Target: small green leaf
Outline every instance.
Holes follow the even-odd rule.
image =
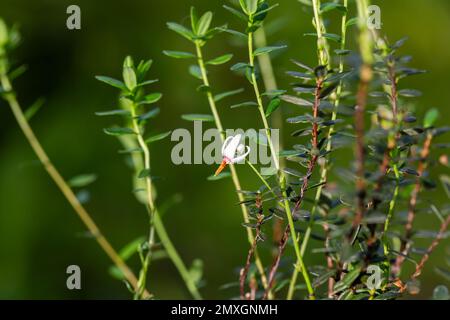
[[[191,26],[192,30],[196,35],[198,32],[198,18],[197,13],[195,7],[191,6],[190,12],[191,22]]]
[[[119,252],[119,256],[125,261],[132,257],[135,253],[137,253],[140,247],[145,241],[145,238],[146,237],[142,236],[135,239],[123,247]]]
[[[158,102],[162,97],[162,93],[151,93],[143,98],[139,103],[140,104],[152,104]]]
[[[147,144],[161,140],[165,139],[166,137],[170,136],[170,135],[172,131],[168,131],[168,132],[158,134],[150,137],[145,140],[145,141]]]
[[[138,84],[137,87],[140,87],[148,85],[155,83],[159,81],[158,79],[154,79],[150,80],[144,81]]]
[[[137,80],[135,72],[132,67],[124,67],[123,70],[123,76],[124,82],[127,88],[131,91],[132,91],[136,88],[137,84]]]
[[[239,37],[245,39],[249,38],[248,37],[248,35],[238,31],[232,29],[226,28],[228,29],[223,29],[222,31]]]
[[[328,3],[323,3],[320,7],[320,11],[322,14],[333,10],[339,10],[340,12],[345,13],[347,12],[347,8],[343,5],[337,3],[333,3],[332,2]]]
[[[189,30],[185,27],[179,24],[172,22],[168,22],[167,25],[169,29],[174,31],[182,36],[187,39],[192,41],[194,38],[194,34]]]
[[[289,175],[291,175],[298,178],[303,178],[304,176],[304,175],[297,171],[297,170],[289,168],[284,168],[283,171],[284,172]]]
[[[341,36],[340,36],[336,34],[329,33],[326,33],[322,34],[323,37],[329,40],[339,43],[341,42]],[[317,37],[317,33],[305,33],[304,36],[313,36]]]
[[[149,177],[150,175],[150,169],[144,169],[138,174],[138,177],[139,179],[143,179]]]
[[[304,106],[308,107],[313,106],[313,103],[305,99],[298,97],[287,95],[281,95],[280,97],[283,101],[294,104],[300,106]]]
[[[230,177],[231,175],[231,173],[229,172],[222,172],[216,176],[214,175],[208,176],[207,179],[209,181],[215,181]]]
[[[104,76],[96,76],[95,78],[100,81],[105,83],[109,85],[120,89],[124,91],[128,91],[128,90],[125,84],[121,81],[110,77]]]
[[[155,108],[155,109],[150,110],[147,112],[137,117],[139,120],[140,121],[149,120],[147,119],[153,118],[159,114],[160,113],[160,109],[159,108]]]
[[[126,116],[130,115],[130,112],[122,109],[119,109],[115,110],[105,111],[99,112],[95,112],[95,115],[100,116],[110,116],[115,115]]]
[[[85,187],[91,184],[97,180],[97,175],[95,174],[81,174],[83,175],[79,175],[72,178],[68,181],[69,186],[73,188],[80,188]]]
[[[232,96],[243,92],[244,90],[245,89],[242,88],[238,89],[221,93],[214,96],[214,101],[217,102],[221,100],[230,96]]]
[[[286,45],[281,45],[283,46],[270,46],[258,48],[253,52],[253,55],[256,56],[272,52],[273,51],[283,49],[287,47]]]
[[[38,112],[43,105],[45,101],[45,99],[41,97],[42,98],[37,99],[25,112],[24,114],[26,119],[29,121],[30,121],[33,116]]]
[[[210,92],[211,90],[211,88],[210,87],[203,84],[201,84],[201,85],[197,87],[197,91],[202,92]]]
[[[246,0],[246,8],[248,13],[250,14],[254,14],[256,12],[258,4],[258,0]]]
[[[260,96],[277,97],[281,95],[286,93],[288,91],[284,90],[271,90],[266,92],[265,92]]]
[[[334,285],[334,292],[337,293],[346,289],[350,287],[355,280],[357,279],[360,274],[361,269],[362,268],[358,267],[345,274],[343,278]]]
[[[439,111],[435,108],[431,108],[433,109],[428,110],[425,116],[424,121],[424,126],[425,128],[432,127],[436,121],[439,117]]]
[[[252,101],[246,101],[248,102],[244,102],[230,106],[230,108],[234,109],[235,108],[245,107],[252,106],[258,106],[258,104],[256,102]]]
[[[403,90],[399,90],[398,93],[400,96],[407,97],[418,97],[422,95],[422,93],[420,91],[412,89],[401,89]]]
[[[197,31],[198,35],[202,36],[207,32],[209,28],[213,17],[212,12],[207,11],[199,20],[198,23],[198,29]]]
[[[237,71],[243,69],[248,68],[251,66],[247,63],[240,62],[235,64],[229,69],[232,71]]]
[[[203,261],[200,259],[195,259],[192,263],[192,264],[189,270],[190,279],[197,285],[200,284],[203,276]]]
[[[181,116],[182,119],[190,121],[200,121],[209,122],[214,121],[214,117],[212,115],[206,114],[186,114]]]
[[[346,28],[350,27],[351,26],[356,25],[358,23],[359,19],[358,17],[356,17],[349,19],[346,23]]]
[[[211,65],[220,65],[226,63],[232,59],[233,55],[234,54],[226,54],[221,56],[220,56],[211,60],[207,61],[206,64]]]
[[[233,8],[226,5],[223,5],[223,8],[230,12],[242,20],[246,22],[248,21],[247,15],[246,17],[242,12],[241,12]]]
[[[189,68],[189,73],[196,78],[200,80],[204,79],[203,78],[202,76],[201,69],[196,65],[191,65]]]
[[[118,136],[130,134],[137,134],[130,128],[124,128],[118,127],[115,127],[111,128],[107,128],[103,129],[104,133],[108,134],[106,135]]]
[[[342,56],[347,55],[352,52],[350,51],[352,50],[341,49],[337,49],[333,51],[338,55]]]
[[[266,117],[269,117],[274,111],[278,109],[278,108],[281,104],[281,99],[277,98],[275,98],[271,100],[266,110],[266,114],[265,112]]]
[[[181,59],[185,59],[193,58],[197,57],[193,54],[188,52],[176,51],[164,50],[163,53],[167,56],[174,58]]]
[[[9,33],[8,28],[6,24],[3,20],[4,19],[0,19],[0,47],[2,47],[8,43],[9,39]]]

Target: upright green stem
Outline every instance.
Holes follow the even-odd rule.
[[[326,31],[325,32],[325,27],[322,22],[320,11],[320,0],[312,0],[314,15],[314,22],[316,30],[317,36],[317,46],[319,61],[320,65],[325,65],[323,66],[329,65],[330,61],[329,60],[330,55],[329,54],[329,46],[326,38],[323,37],[323,35]]]
[[[147,172],[147,176],[145,177],[149,216],[150,222],[150,228],[148,244],[148,252],[144,259],[138,282],[142,288],[145,287],[147,272],[151,260],[152,252],[155,240],[155,228],[161,242],[170,258],[174,264],[184,281],[190,293],[195,299],[200,300],[201,296],[194,281],[192,279],[189,272],[172,243],[161,219],[153,200],[151,175],[149,175],[150,169],[150,151],[145,141],[138,123],[138,118],[136,112],[136,105],[132,105],[131,108],[132,125],[137,137],[138,143],[144,154],[144,168]],[[139,298],[141,290],[136,291],[135,298]]]
[[[329,167],[328,162],[322,167],[320,181],[321,183],[317,189],[313,206],[311,210],[311,218],[313,218],[316,213],[325,182],[327,181]],[[334,106],[331,118],[334,121],[337,117],[337,111],[342,91],[342,80],[337,88],[334,101]],[[302,255],[304,255],[311,235],[314,219],[310,219],[310,222],[306,231],[305,234],[301,249]],[[340,49],[344,51],[346,44],[346,27],[347,15],[343,14],[341,22],[341,36],[342,40]],[[331,150],[332,146],[331,138],[334,132],[334,125],[330,125],[327,135],[326,153],[328,154]],[[316,25],[322,26],[319,13],[320,1],[316,0],[313,1],[315,16],[317,18]],[[344,61],[341,56],[339,64],[339,72],[343,72],[344,68]],[[326,61],[321,57],[325,56],[329,56],[329,52],[325,52],[324,54],[319,54],[319,63],[323,63]],[[322,33],[317,30],[318,40],[321,39],[327,40],[325,38],[319,38],[319,34],[322,37]],[[348,0],[344,0],[344,6],[347,7]],[[326,51],[327,46],[326,46],[318,52]],[[328,61],[328,67],[331,67],[330,61]],[[316,28],[319,29],[323,28]]]
[[[225,140],[225,133],[219,116],[214,98],[211,92],[209,90],[207,93],[207,97],[211,111],[213,114],[216,126],[220,133],[222,142]],[[201,48],[201,46],[197,41],[196,46],[196,50],[198,63],[201,73],[204,85],[208,87],[210,86],[208,77]],[[260,274],[262,284],[264,288],[267,288],[267,278],[265,274],[264,268],[262,263],[257,249],[255,249],[254,254],[255,260],[255,264]],[[244,222],[247,223],[249,222],[249,216],[247,208],[244,203],[244,196],[240,193],[238,193],[238,197],[243,216]],[[236,191],[242,190],[238,176],[235,167],[231,163],[230,168],[232,178]],[[248,241],[251,246],[254,242],[255,237],[252,230],[250,228],[246,228],[247,230],[247,235]]]
[[[9,104],[12,111],[18,124],[35,153],[46,170],[55,183],[89,231],[93,235],[100,246],[122,273],[124,277],[131,285],[136,290],[138,290],[138,281],[133,273],[114,249],[102,233],[90,215],[82,205],[72,190],[64,179],[54,166],[31,128],[17,100],[9,79],[5,72],[0,75],[3,89],[6,91],[5,98]],[[145,289],[144,293],[147,298],[152,296]]]
[[[264,107],[256,77],[253,50],[253,34],[251,31],[248,35],[248,45],[249,65],[251,69],[251,80],[258,106],[258,110],[260,114],[266,133],[273,160],[278,173],[279,173],[279,181],[283,194],[285,207],[289,221],[289,226],[297,258],[297,264],[295,268],[296,270],[300,268],[306,284],[310,298],[314,300],[314,292],[311,285],[307,269],[305,267],[302,256],[300,252],[299,242],[297,240],[297,235],[294,226],[292,214],[287,197],[285,188],[286,186],[286,179],[283,173],[280,169],[278,158],[278,155],[273,145],[270,128],[264,111]]]
[[[296,254],[297,262],[294,270],[301,270],[309,295],[309,299],[314,299],[314,291],[312,287],[308,272],[305,265],[300,251],[299,244],[299,240],[295,231],[295,228],[292,213],[289,202],[287,197],[286,188],[286,181],[284,175],[281,179],[281,184],[283,195],[284,201],[284,205],[286,210],[288,221],[289,227],[291,231],[291,234],[294,245],[294,249]]]
[[[330,54],[327,39],[323,37],[323,32],[327,32],[322,22],[320,12],[320,0],[313,0],[314,17],[317,35],[317,45],[319,64],[322,65],[326,65],[331,68]],[[301,248],[301,254],[304,256],[311,237],[312,229],[314,221],[314,217],[317,211],[324,186],[327,180],[329,165],[327,160],[326,162],[321,168],[320,180],[321,184],[317,188],[311,212],[311,218],[305,233]],[[334,121],[337,117],[337,111],[343,87],[341,80],[335,92],[334,102],[334,106],[331,118]],[[341,44],[340,49],[344,51],[346,44],[346,30],[347,14],[344,13],[341,20]],[[330,125],[327,135],[327,143],[325,149],[327,154],[330,153],[332,146],[331,138],[334,132],[334,125]],[[290,289],[288,293],[288,299],[292,299],[295,289],[295,285],[298,275],[298,271],[294,271],[291,280]],[[344,68],[344,61],[341,56],[339,63],[339,72],[343,72]],[[344,0],[344,5],[347,9],[348,0]]]
[[[264,84],[266,91],[273,91],[278,89],[278,88],[270,56],[271,55],[266,54],[258,55],[258,61],[261,74]],[[271,120],[273,127],[279,129],[279,135],[280,139],[279,144],[279,150],[283,150],[283,119],[282,115],[281,108],[278,108],[271,116]],[[254,38],[255,46],[258,48],[267,47],[267,41],[264,26],[261,26],[254,34]],[[279,159],[280,167],[285,167],[284,160],[283,158]]]
[[[142,267],[140,273],[138,282],[139,288],[135,293],[135,299],[139,299],[142,295],[142,291],[146,284],[147,277],[149,264],[150,264],[155,240],[154,233],[154,226],[153,224],[155,207],[153,199],[152,188],[152,183],[151,178],[149,174],[145,178],[146,185],[147,201],[149,216],[149,233],[147,253],[142,263]],[[143,138],[140,126],[139,127],[136,111],[137,106],[134,104],[132,104],[130,109],[131,115],[132,120],[131,120],[133,129],[135,132],[137,139],[139,145],[144,154],[144,169],[149,173],[150,171],[150,152],[148,147]]]
[[[396,162],[393,166],[393,170],[395,175],[396,181],[396,183],[392,199],[390,200],[388,213],[384,226],[383,240],[384,254],[387,255],[388,253],[388,249],[387,232],[389,228],[394,212],[395,207],[399,192],[400,182],[400,174],[399,172],[397,163]]]
[[[266,133],[267,138],[273,161],[275,165],[276,170],[279,171],[280,169],[278,157],[278,154],[275,149],[271,137],[271,133],[269,124],[265,115],[264,107],[257,80],[255,70],[253,48],[253,33],[249,32],[248,35],[248,45],[249,65],[251,69],[251,78],[254,91],[258,106],[258,110],[260,114]]]

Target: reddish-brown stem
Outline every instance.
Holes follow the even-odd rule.
[[[389,168],[389,164],[391,160],[390,153],[395,147],[398,134],[396,134],[395,140],[391,140],[388,136],[387,147],[383,155],[383,159],[379,167],[379,173],[380,175],[376,182],[374,189],[374,194],[373,194],[371,203],[369,204],[375,211],[382,200],[381,200],[378,195],[381,191],[383,187],[383,182]],[[391,63],[388,68],[388,78],[391,84],[390,100],[392,109],[393,122],[395,126],[398,121],[398,105],[397,82],[395,72],[395,67],[394,63]],[[368,226],[371,231],[371,235],[373,239],[376,231],[377,224],[373,224]]]
[[[355,115],[356,149],[355,147],[356,169],[357,178],[356,183],[357,203],[355,215],[352,224],[352,229],[348,236],[349,240],[352,238],[355,231],[361,223],[364,215],[365,209],[366,186],[365,179],[365,153],[364,138],[365,118],[364,120],[365,112],[365,107],[367,103],[367,97],[369,84],[372,77],[372,68],[368,65],[364,64],[361,68],[360,75],[360,83],[358,88]]]
[[[289,226],[287,226],[280,241],[278,245],[278,253],[275,258],[272,264],[269,274],[268,283],[268,287],[265,292],[263,298],[264,300],[267,299],[269,291],[272,287],[274,283],[275,277],[276,274],[281,260],[281,258],[285,250],[286,245],[288,241],[290,230]]]
[[[314,121],[312,126],[311,143],[312,147],[311,154],[311,158],[309,162],[306,175],[303,178],[302,185],[300,189],[299,195],[292,213],[294,215],[299,208],[304,198],[305,191],[308,187],[310,178],[313,172],[319,158],[318,141],[318,127],[317,118],[321,100],[320,96],[322,91],[323,79],[318,79],[316,83],[315,95],[313,107],[313,113]],[[278,247],[278,253],[273,262],[269,273],[268,286],[264,295],[264,299],[267,298],[268,292],[272,288],[279,265],[291,232],[289,225],[287,225],[284,232]]]
[[[442,223],[438,234],[427,250],[427,253],[423,256],[421,260],[417,266],[415,271],[411,278],[413,280],[420,276],[425,264],[429,258],[429,257],[436,247],[444,237],[445,234],[449,226],[450,222],[450,216],[448,216],[446,220]]]
[[[258,216],[258,220],[256,228],[256,234],[252,244],[249,250],[244,268],[241,269],[240,276],[240,296],[242,301],[246,298],[245,291],[245,283],[251,263],[253,255],[255,251],[257,246],[257,242],[258,242],[260,238],[261,228],[261,224],[264,217],[263,215]]]
[[[427,165],[426,161],[429,155],[430,151],[431,144],[433,136],[431,133],[428,133],[421,152],[417,171],[418,175],[416,179],[415,185],[410,197],[408,208],[407,221],[405,228],[405,238],[402,242],[401,249],[401,255],[397,256],[395,263],[392,269],[392,275],[395,279],[399,275],[401,267],[405,260],[405,258],[408,254],[411,244],[411,240],[413,233],[413,223],[415,219],[415,214],[418,196],[420,192],[421,188],[420,178],[423,174],[426,169]]]

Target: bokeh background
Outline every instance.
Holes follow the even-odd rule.
[[[213,10],[216,24],[230,23],[233,28],[242,28],[238,21],[221,7],[228,1],[210,0],[121,1],[15,0],[1,0],[0,15],[8,24],[19,23],[24,42],[16,52],[15,60],[28,65],[28,72],[15,82],[22,106],[28,106],[40,97],[45,97],[46,104],[32,120],[32,125],[53,161],[67,179],[82,173],[97,173],[99,178],[89,189],[91,198],[87,206],[104,233],[117,249],[138,236],[146,234],[147,218],[144,208],[133,197],[129,170],[125,165],[117,140],[102,133],[102,128],[113,125],[116,119],[95,117],[94,112],[116,108],[115,91],[94,80],[96,74],[119,77],[124,56],[130,54],[138,58],[151,58],[155,61],[149,76],[161,80],[153,87],[163,93],[160,116],[152,125],[152,131],[161,132],[183,127],[191,129],[193,124],[180,119],[182,113],[209,113],[206,99],[195,90],[199,83],[187,73],[189,63],[163,56],[162,49],[192,51],[189,43],[166,28],[166,21],[187,22],[190,5],[195,5],[200,11]],[[129,294],[124,286],[108,274],[109,260],[92,239],[86,236],[84,227],[53,183],[41,168],[4,102],[0,102],[0,298],[14,299],[99,298],[128,298]],[[160,203],[175,194],[183,195],[182,201],[163,217],[170,234],[185,261],[189,264],[196,258],[203,259],[205,284],[201,291],[208,298],[228,298],[236,295],[236,289],[220,290],[220,285],[237,280],[236,270],[243,262],[247,253],[247,243],[231,180],[205,181],[215,168],[206,165],[174,166],[170,160],[171,143],[167,140],[152,145],[154,171],[164,178],[157,182]],[[441,111],[440,125],[448,124],[450,53],[450,2],[446,0],[392,0],[373,2],[382,8],[382,32],[394,41],[406,35],[410,37],[402,52],[414,55],[413,66],[429,70],[428,74],[405,81],[405,86],[422,90],[425,94],[417,100],[417,115],[423,115],[427,107],[438,107]],[[311,18],[296,0],[279,0],[281,5],[269,15],[268,22],[282,18],[282,28],[269,36],[269,43],[285,42],[290,48],[274,59],[279,86],[286,89],[290,80],[283,73],[291,67],[289,59],[296,58],[310,64],[315,65],[315,40],[302,34],[313,31]],[[149,286],[160,298],[189,298],[184,286],[170,260],[161,260],[151,266]],[[248,88],[245,93],[222,104],[220,109],[226,128],[243,128],[260,126],[254,110],[230,110],[227,106],[253,97]],[[435,285],[444,281],[433,272],[433,266],[444,265],[444,249],[450,243],[447,239],[433,255],[423,276],[421,298],[429,298]],[[235,54],[233,62],[244,61],[246,49],[238,46],[229,35],[223,35],[211,42],[206,49],[206,55],[211,57],[230,52]],[[227,65],[211,69],[212,81],[221,92],[247,86],[246,81],[230,72]],[[71,264],[80,265],[82,272],[82,290],[66,290],[66,267]],[[82,13],[82,30],[71,31],[66,28],[66,8],[71,4],[80,5]],[[244,189],[256,189],[259,185],[247,167],[238,167]],[[434,217],[423,215],[417,223],[425,229],[438,229],[438,222]],[[447,200],[441,189],[426,196],[441,205]],[[138,262],[132,259],[131,264],[136,267]]]

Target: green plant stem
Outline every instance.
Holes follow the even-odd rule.
[[[63,194],[74,210],[101,247],[117,267],[122,273],[124,277],[136,291],[138,288],[138,280],[134,274],[111,245],[102,233],[90,215],[82,205],[70,187],[52,163],[30,126],[15,96],[10,80],[6,74],[0,74],[3,89],[6,91],[5,97],[13,113],[18,124],[35,153],[49,175]],[[149,298],[152,296],[147,290],[144,290],[144,295]]]
[[[270,55],[266,54],[258,55],[259,68],[266,92],[274,91],[278,89],[278,87]],[[283,109],[280,107],[270,115],[270,122],[273,127],[279,129],[279,150],[284,150],[283,131],[284,120],[283,117]],[[254,42],[256,48],[262,48],[267,46],[267,39],[264,24],[254,33]],[[280,235],[282,232],[283,221],[278,219],[273,224],[273,239],[274,243],[281,241]],[[286,168],[286,162],[284,158],[279,158],[280,168]]]
[[[277,197],[277,196],[273,190],[268,183],[260,173],[253,165],[250,161],[246,160],[246,162],[258,177],[268,189],[274,196],[276,199]]]
[[[330,62],[329,59],[330,55],[329,54],[329,46],[326,38],[323,37],[323,35],[326,31],[325,32],[325,27],[322,22],[320,11],[320,0],[312,0],[314,15],[314,20],[317,36],[317,46],[319,61],[320,65],[328,66]]]
[[[292,236],[294,246],[297,258],[297,264],[299,264],[307,287],[310,298],[314,300],[314,292],[311,285],[307,269],[304,264],[302,256],[300,252],[299,242],[297,240],[297,235],[294,227],[292,213],[289,206],[285,189],[286,185],[286,179],[283,173],[280,169],[277,152],[276,152],[272,142],[270,128],[267,119],[265,115],[264,108],[255,72],[253,48],[253,33],[249,32],[248,35],[248,47],[249,63],[251,70],[251,80],[258,106],[258,110],[260,114],[266,133],[270,150],[278,173],[279,173],[279,180],[280,186],[283,192],[285,211],[286,209],[289,222],[290,231]],[[295,269],[300,268],[296,265]]]
[[[302,255],[304,255],[309,242],[310,236],[312,231],[312,227],[314,219],[313,218],[317,210],[321,195],[323,190],[324,184],[327,180],[329,167],[328,162],[322,167],[320,182],[322,183],[317,189],[313,206],[311,210],[311,219],[305,234],[301,249]],[[342,81],[341,81],[337,88],[336,92],[331,120],[336,120],[337,116],[337,111],[342,91]],[[341,36],[342,40],[340,49],[344,51],[346,43],[346,27],[347,15],[343,14],[341,25]],[[331,138],[334,132],[334,125],[330,125],[327,135],[326,153],[330,153],[332,146]],[[319,20],[315,23],[321,25],[319,11],[320,6],[320,1],[313,1],[315,15]],[[343,58],[340,58],[339,67],[339,72],[343,72],[344,68],[344,62]],[[324,63],[325,61],[320,58],[322,55],[319,54],[319,63]],[[347,7],[348,0],[344,0],[344,6]],[[324,55],[329,56],[328,51]],[[328,65],[329,69],[331,66],[329,63]],[[325,50],[326,47],[319,51]]]
[[[276,170],[280,172],[280,167],[277,153],[275,149],[271,138],[271,134],[270,127],[266,118],[263,103],[258,84],[256,77],[254,61],[253,48],[253,33],[249,32],[248,35],[248,45],[249,65],[251,69],[251,78],[254,91],[258,106],[258,110],[265,129],[269,146],[272,156],[273,162],[274,160]]]
[[[258,56],[258,61],[261,74],[264,84],[266,91],[273,91],[278,89],[277,82],[275,76],[274,71],[270,57],[271,56],[267,54],[263,54]],[[278,108],[275,112],[272,113],[271,118],[272,125],[279,130],[279,135],[280,139],[279,144],[279,150],[283,150],[283,124],[282,109]],[[264,26],[261,26],[254,34],[254,40],[256,48],[261,48],[267,46],[267,41]],[[282,157],[279,161],[281,169],[285,167],[284,159]]]
[[[146,185],[147,201],[149,216],[149,233],[147,253],[142,264],[142,266],[139,277],[138,284],[139,289],[135,292],[135,299],[140,299],[142,292],[143,288],[145,288],[147,278],[148,270],[151,260],[152,252],[155,240],[155,235],[153,221],[154,217],[155,205],[153,200],[152,187],[152,182],[149,174],[150,170],[150,152],[148,147],[143,138],[140,126],[139,127],[136,111],[137,106],[134,104],[132,104],[130,109],[132,126],[137,138],[138,143],[143,152],[144,156],[144,170],[146,170],[148,174],[145,178]]]
[[[206,93],[210,108],[214,118],[216,126],[220,133],[222,142],[225,140],[225,133],[219,116],[214,98],[211,92],[209,91]],[[195,42],[198,64],[201,71],[204,86],[211,87],[209,82],[200,43]],[[257,248],[255,248],[254,254],[255,264],[257,268],[260,275],[262,284],[264,288],[267,288],[267,280],[262,262],[261,261]],[[242,211],[243,219],[245,223],[249,223],[249,216],[247,208],[244,203],[244,196],[240,193],[238,193],[238,199],[241,204],[240,206]],[[238,176],[235,167],[231,163],[230,168],[232,178],[236,191],[242,190]],[[248,241],[251,246],[254,242],[255,237],[252,230],[250,228],[246,228],[247,230],[247,235]]]
[[[393,166],[393,170],[395,175],[396,181],[395,189],[394,190],[392,199],[390,201],[389,205],[389,209],[386,220],[384,225],[383,242],[384,254],[387,255],[388,253],[388,247],[387,232],[389,228],[394,212],[399,192],[400,184],[400,174],[398,169],[398,165],[395,163]]]
[[[284,201],[284,205],[286,210],[290,231],[291,229],[291,234],[297,259],[297,264],[296,262],[295,270],[301,270],[309,295],[309,299],[313,300],[315,299],[314,295],[314,291],[312,287],[308,272],[305,265],[300,251],[299,244],[299,240],[296,233],[291,209],[290,208],[289,202],[287,198],[286,187],[286,181],[284,175],[281,180],[282,186],[281,184]]]
[[[327,32],[321,21],[320,10],[320,0],[313,0],[313,6],[316,28],[318,39],[317,44],[319,60],[319,64],[326,65],[331,69],[331,63],[329,59],[329,48],[326,37],[324,39],[322,31]],[[311,212],[311,218],[305,233],[301,248],[301,254],[304,256],[311,237],[312,229],[314,221],[314,217],[317,212],[324,185],[327,180],[329,167],[328,160],[322,167],[320,178],[320,184],[317,188]],[[331,120],[335,121],[337,117],[337,111],[343,87],[341,80],[336,90]],[[342,15],[341,24],[341,40],[342,38],[340,49],[344,51],[346,44],[346,29],[347,15],[346,13]],[[332,146],[331,138],[334,132],[334,125],[330,125],[327,135],[327,142],[325,150],[328,155],[331,150]],[[290,288],[287,299],[292,299],[295,289],[295,285],[298,275],[298,271],[294,271],[291,280]],[[344,68],[344,59],[341,57],[339,61],[339,72],[343,72]],[[344,5],[347,9],[348,4],[348,0],[344,0]]]
[[[151,261],[152,251],[155,240],[155,228],[158,236],[168,255],[174,264],[184,281],[191,295],[198,300],[202,299],[194,281],[192,279],[189,272],[171,241],[163,223],[159,215],[153,199],[151,178],[149,174],[150,170],[150,151],[142,135],[141,129],[138,123],[136,111],[136,105],[132,105],[131,108],[132,125],[136,135],[140,147],[143,151],[144,155],[144,168],[147,172],[147,176],[145,177],[149,216],[150,222],[150,228],[148,244],[148,252],[144,260],[139,279],[139,284],[143,287],[145,287],[148,267]],[[136,298],[140,297],[140,293],[138,290]]]

